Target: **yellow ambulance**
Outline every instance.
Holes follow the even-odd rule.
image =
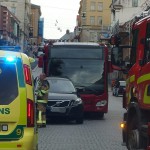
[[[31,68],[30,64],[33,60],[25,54],[20,52],[20,51],[19,47],[6,46],[4,47],[0,46],[0,150],[38,150],[38,132],[36,122],[36,106],[35,102],[33,82]]]

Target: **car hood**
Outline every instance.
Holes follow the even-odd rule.
[[[78,98],[76,94],[68,94],[64,93],[66,94],[62,93],[49,93],[48,96],[48,100],[58,100],[56,99],[61,100],[76,100]]]

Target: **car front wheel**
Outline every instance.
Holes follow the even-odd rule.
[[[76,121],[77,124],[83,124],[84,120],[83,117],[79,117],[81,118],[77,118]]]

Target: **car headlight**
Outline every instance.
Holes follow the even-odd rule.
[[[82,102],[81,98],[77,98],[74,102],[73,105],[77,105],[82,103]]]
[[[103,100],[96,103],[97,108],[98,107],[101,106],[105,106],[107,103],[107,101],[105,100]]]

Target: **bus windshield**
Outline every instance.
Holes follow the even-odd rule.
[[[51,58],[49,64],[49,76],[60,76],[69,78],[74,84],[76,88],[83,89],[82,92],[85,93],[96,94],[100,94],[104,93],[104,53],[101,47],[97,47],[92,49],[90,48],[80,48],[63,48],[58,47],[56,48],[52,48],[51,51]]]

